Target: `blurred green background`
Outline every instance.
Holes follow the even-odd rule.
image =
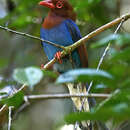
[[[11,85],[9,81],[13,81],[12,75],[13,71],[17,68],[22,68],[32,66],[36,66],[40,68],[40,65],[48,62],[46,57],[41,46],[41,42],[30,38],[10,33],[1,29],[0,30],[0,82],[7,82],[6,86]],[[58,129],[59,126],[62,125],[64,116],[72,111],[72,104],[71,100],[67,99],[62,100],[45,100],[32,103],[28,108],[18,115],[17,119],[13,121],[12,130],[49,130]],[[48,9],[44,7],[38,5],[39,0],[0,0],[0,25],[8,27],[8,28],[40,37],[40,30],[42,22],[46,15],[47,15]],[[77,20],[76,22],[80,29],[82,36],[86,35],[97,28],[110,21],[118,17],[124,13],[129,12],[130,0],[70,0],[71,4],[73,5],[74,9],[77,14]],[[115,63],[110,63],[109,58],[115,53],[129,47],[129,43],[124,45],[114,44],[110,50],[108,55],[105,60],[101,68],[110,72],[118,77],[123,80],[129,80],[128,78],[130,75],[129,64],[128,60]],[[94,43],[113,33],[116,27],[107,30],[94,38],[90,40],[86,44],[88,51],[89,63],[89,67],[96,68],[98,62],[104,50],[104,46],[99,48],[93,48]],[[47,77],[40,82],[33,90],[27,90],[26,93],[29,94],[55,93],[60,93],[69,91],[63,85],[54,85],[54,79]],[[130,26],[129,22],[126,22],[120,31],[122,33],[130,33]],[[15,83],[15,87],[19,87],[19,83]],[[97,87],[97,92],[101,90]],[[5,125],[3,129],[6,129],[7,125]],[[104,92],[104,89],[100,91]]]

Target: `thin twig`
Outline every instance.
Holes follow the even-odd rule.
[[[76,122],[74,126],[74,130],[77,130],[78,126],[79,128],[79,124],[76,120]]]
[[[29,104],[25,102],[25,103],[21,105],[17,111],[15,113],[13,117],[13,121],[14,120],[16,119],[18,114],[24,110],[28,105],[29,107]]]
[[[101,64],[102,64],[105,57],[107,53],[110,48],[111,43],[109,43],[105,49],[103,54],[100,59],[99,63],[97,67],[97,72],[100,68]],[[114,33],[115,34],[118,32],[124,21],[124,17],[119,24],[117,28]],[[91,81],[89,85],[87,91],[87,95],[89,93],[91,88],[93,84],[93,81]],[[80,110],[81,111],[82,111],[84,103],[85,103],[85,97],[82,102],[82,104]],[[108,98],[107,97],[107,99],[108,99]]]
[[[101,64],[102,64],[105,57],[110,48],[111,44],[110,42],[105,49],[103,55],[101,57],[97,67],[96,71],[99,71]],[[118,32],[124,21],[124,19],[122,19],[115,31],[114,34],[116,34]],[[89,93],[92,87],[93,83],[93,81],[91,81],[87,90],[87,95]],[[85,98],[82,102],[82,104],[80,110],[81,111],[82,111],[84,103],[85,103]]]
[[[103,108],[103,105],[107,102],[113,97],[119,93],[121,91],[118,89],[116,89],[111,95],[100,103],[96,109],[96,111],[99,110],[102,106]]]
[[[9,115],[8,119],[9,117],[8,126],[8,130],[11,130],[11,123],[12,119],[11,115],[12,113],[12,109],[15,107],[11,106],[9,108]]]
[[[27,86],[28,85],[24,84],[16,91],[19,92],[25,90]]]
[[[64,98],[62,99],[66,98],[70,98],[74,97],[72,98],[76,97],[74,98],[79,97],[87,97],[85,98],[89,97],[102,98],[107,98],[111,95],[109,94],[99,94],[93,93],[91,94],[49,94],[35,95],[31,95],[25,96],[29,101],[29,99],[33,100],[36,99],[34,100],[41,99],[59,99]]]
[[[101,64],[102,64],[105,57],[110,48],[111,44],[111,42],[110,42],[105,49],[103,54],[100,59],[99,63],[97,67],[97,72],[100,68]],[[114,33],[114,34],[118,34],[117,33],[121,27],[124,21],[124,19],[122,19],[120,23]],[[89,93],[90,90],[93,84],[93,82],[92,80],[88,88],[87,92]]]
[[[126,14],[122,16],[121,17],[114,20],[100,27],[87,35],[78,41],[73,44],[64,48],[66,49],[61,52],[61,57],[63,57],[71,52],[75,49],[82,44],[84,44],[90,39],[96,36],[107,29],[112,27],[118,24],[123,20],[124,21],[128,20],[130,17],[130,13],[128,14]],[[47,63],[44,67],[44,69],[48,69],[49,68],[56,62],[56,60],[54,57],[52,60]]]
[[[5,103],[5,106],[4,104],[0,110],[0,115],[2,115],[7,109],[8,111],[8,107]]]
[[[48,41],[38,37],[25,33],[16,31],[6,27],[0,25],[0,28],[9,32],[13,33],[24,36],[29,37],[33,39],[39,40],[43,42],[45,42],[52,45],[62,49],[65,50],[65,47],[61,45]]]

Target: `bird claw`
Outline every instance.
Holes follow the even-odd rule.
[[[44,69],[44,64],[41,64],[40,69]]]
[[[56,53],[54,57],[58,60],[58,61],[61,65],[62,63],[61,56],[61,52],[59,51],[57,52]]]

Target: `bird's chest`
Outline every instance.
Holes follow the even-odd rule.
[[[64,22],[61,23],[61,24],[50,29],[47,29],[41,28],[41,38],[43,38],[44,39],[52,42],[59,45],[66,46],[73,44],[73,42],[70,34],[69,31],[68,31],[66,26]],[[51,60],[54,56],[57,51],[61,51],[62,50],[61,48],[57,48],[57,47],[44,42],[42,42],[43,47],[46,54],[49,60]]]
[[[61,24],[57,26],[52,28],[53,29],[43,29],[42,27],[41,31],[42,35],[41,33],[42,38],[44,38],[44,39],[55,43],[60,45],[67,46],[73,43],[72,38],[71,39],[70,33],[67,29],[65,24],[63,23],[61,23]]]

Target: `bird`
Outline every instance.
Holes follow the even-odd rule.
[[[80,31],[78,27],[75,22],[76,20],[76,14],[72,6],[69,2],[68,0],[43,0],[45,1],[41,1],[38,3],[42,6],[48,7],[50,9],[48,13],[48,14],[43,21],[42,26],[40,32],[40,37],[45,40],[52,42],[65,47],[71,45],[77,41],[82,38]],[[43,43],[42,41],[42,46],[46,55],[48,58],[48,60],[52,60],[54,57],[58,60],[53,64],[52,69],[62,74],[72,69],[85,68],[89,67],[88,66],[88,56],[86,46],[85,44],[82,44],[71,53],[71,54],[61,58],[61,54],[62,48],[57,47],[53,45],[49,44],[44,41]],[[70,94],[87,93],[87,91],[86,84],[80,83],[67,83],[66,85],[68,86],[69,92]],[[90,111],[90,108],[89,103],[87,98],[72,98],[72,100],[75,106],[78,111],[84,110],[85,111]],[[91,125],[90,121],[85,122],[85,121],[81,123],[83,127],[87,129],[84,130],[91,130]]]

